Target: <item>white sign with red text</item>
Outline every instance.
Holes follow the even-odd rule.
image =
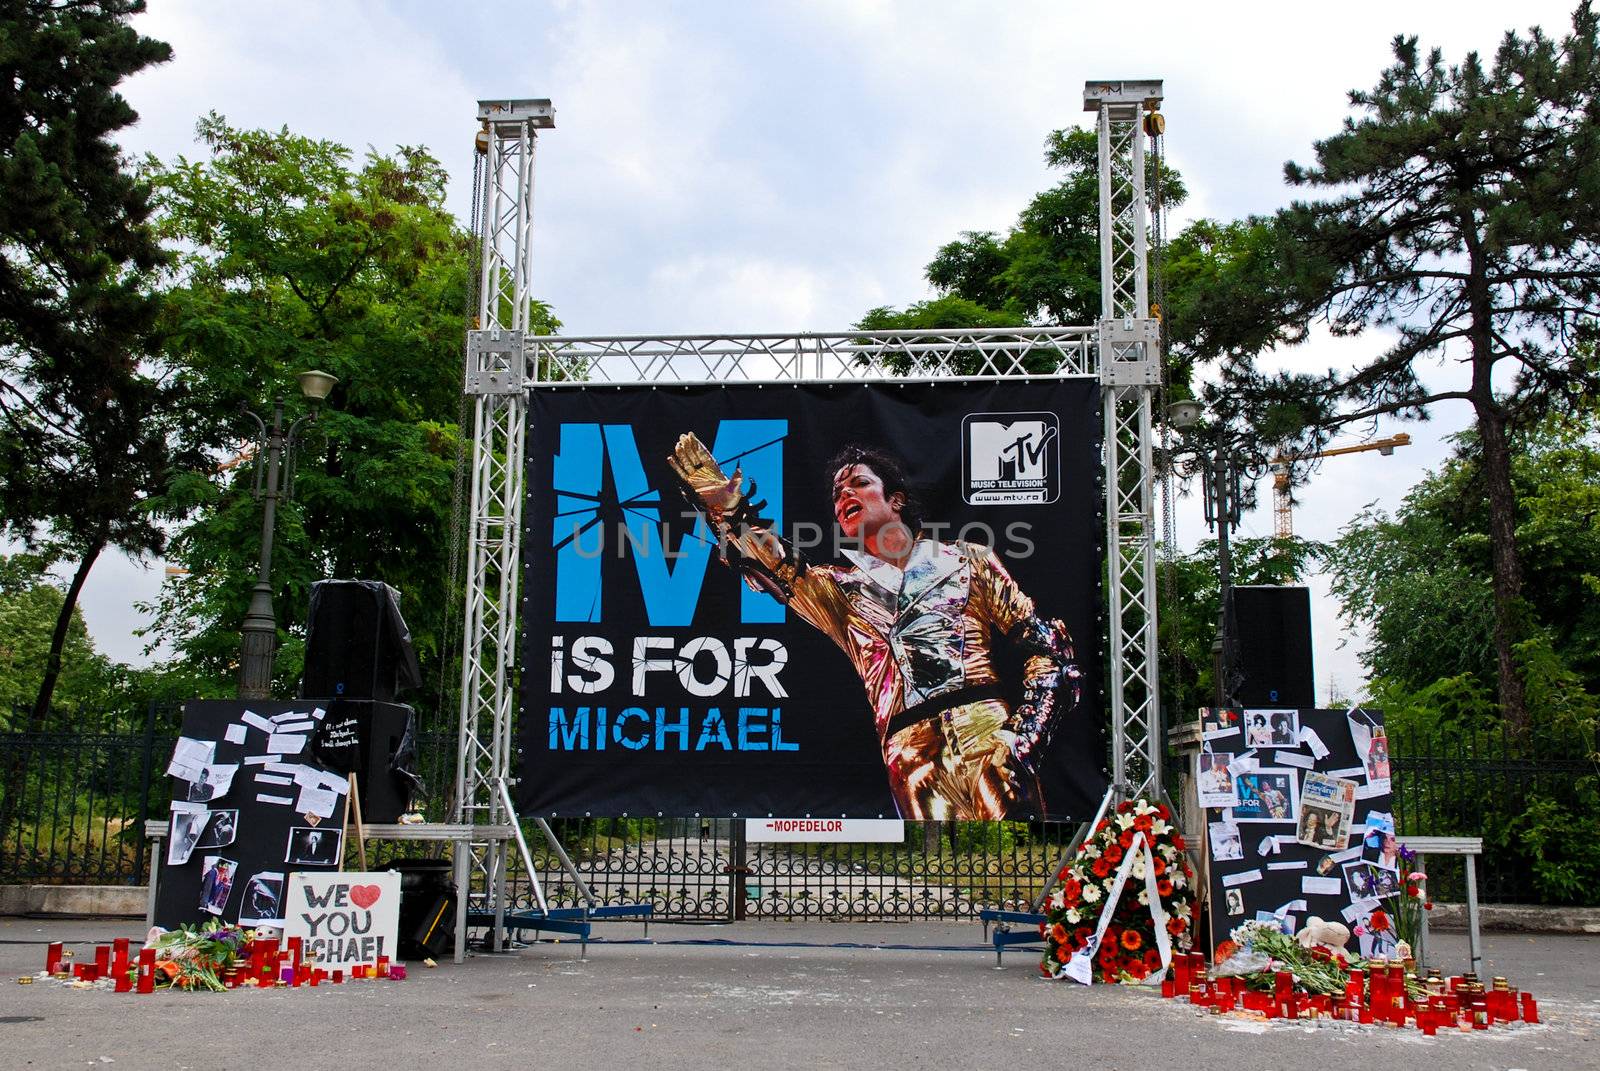
[[[904,821],[898,819],[798,818],[763,818],[745,820],[746,842],[836,842],[859,843],[898,843],[904,840]]]
[[[305,954],[314,955],[318,967],[347,969],[358,964],[375,966],[379,955],[397,959],[401,874],[396,871],[377,872],[291,872],[284,909],[284,936],[303,938]]]

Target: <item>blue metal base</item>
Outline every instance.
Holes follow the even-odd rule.
[[[1033,912],[993,910],[982,910],[979,916],[983,922],[986,939],[991,939],[996,953],[996,967],[1002,966],[1004,948],[1013,945],[1042,943],[1043,939],[1038,931],[1039,926],[1047,922],[1047,916]],[[1027,929],[1015,931],[1011,930],[1011,925],[1025,925]],[[992,935],[988,932],[991,924],[995,927]]]
[[[530,929],[537,935],[544,931],[574,935],[580,938],[580,958],[585,955],[594,920],[625,918],[644,918],[646,937],[654,908],[652,904],[614,904],[589,908],[581,907],[553,908],[548,911],[508,911],[503,919],[505,931],[520,934]],[[493,928],[495,922],[493,912],[468,912],[467,923],[469,927]]]

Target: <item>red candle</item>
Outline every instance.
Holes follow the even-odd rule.
[[[46,965],[45,969],[47,973],[54,974],[60,972],[63,956],[64,944],[60,942],[54,942],[49,944],[47,948]]]
[[[1370,1006],[1365,1006],[1360,1010],[1359,1017],[1359,1022],[1363,1024],[1371,1024],[1374,1020],[1374,1012]]]
[[[1437,1030],[1437,1020],[1436,1015],[1431,1009],[1421,1009],[1418,1013],[1418,1024],[1425,1036],[1436,1036]]]
[[[1176,991],[1175,980],[1171,977],[1165,977],[1161,983],[1161,994],[1163,998],[1169,999],[1173,997]]]
[[[377,976],[380,978],[387,977],[389,970],[389,957],[386,955],[378,955],[376,964]]]
[[[344,980],[343,972],[342,969],[335,969],[332,973],[332,982],[335,984],[341,984]]]
[[[1530,1024],[1539,1024],[1539,1020],[1536,999],[1529,993],[1523,992],[1521,996],[1521,1019]]]
[[[154,988],[155,950],[150,948],[140,949],[138,964],[137,993],[148,994],[152,993]]]

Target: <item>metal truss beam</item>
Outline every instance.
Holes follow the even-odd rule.
[[[1085,109],[1098,114],[1103,318],[1093,326],[990,329],[684,336],[534,336],[529,333],[533,174],[536,131],[555,125],[549,101],[481,101],[476,219],[481,255],[477,323],[469,336],[464,383],[472,405],[471,505],[466,542],[466,591],[457,782],[453,821],[489,830],[512,818],[505,786],[513,782],[512,746],[526,393],[529,386],[589,383],[695,383],[1059,377],[1097,376],[1104,387],[1106,505],[1113,784],[1118,795],[1160,791],[1160,719],[1158,701],[1153,495],[1153,399],[1161,381],[1157,325],[1150,318],[1146,254],[1148,230],[1141,110],[1161,100],[1160,82],[1098,82],[1085,85]],[[472,842],[469,891],[503,920],[505,907],[506,839],[487,835]]]

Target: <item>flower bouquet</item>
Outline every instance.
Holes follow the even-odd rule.
[[[1142,833],[1149,845],[1156,889],[1166,916],[1165,926],[1175,948],[1183,952],[1191,946],[1195,900],[1191,870],[1184,855],[1185,841],[1172,826],[1169,807],[1141,799],[1120,803],[1113,815],[1099,822],[1074,857],[1057,876],[1059,884],[1047,901],[1047,921],[1040,926],[1047,946],[1040,968],[1047,977],[1060,978],[1073,954],[1085,948],[1092,939],[1126,853],[1133,850],[1136,835]],[[1163,969],[1147,887],[1144,852],[1137,852],[1093,964],[1103,982],[1142,982],[1160,976]]]
[[[156,950],[156,988],[225,990],[223,976],[229,968],[238,966],[242,960],[241,952],[255,937],[255,932],[235,925],[201,922],[166,931],[153,930],[145,945]]]

